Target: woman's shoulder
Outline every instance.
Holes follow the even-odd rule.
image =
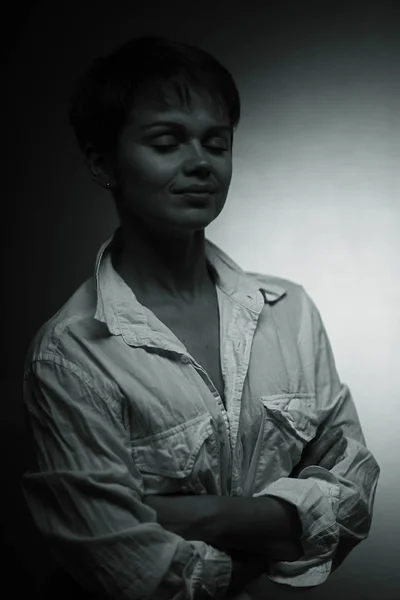
[[[315,312],[315,306],[302,284],[283,277],[259,273],[249,272],[247,274],[258,287],[264,291],[269,305],[273,307],[275,316],[282,327],[298,330],[305,318],[307,322]]]
[[[286,296],[295,297],[299,298],[304,296],[305,292],[303,285],[299,283],[286,278],[281,277],[274,275],[252,272],[246,272],[246,275],[256,282],[264,289],[268,292],[279,293]]]

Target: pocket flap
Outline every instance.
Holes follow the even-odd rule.
[[[140,471],[167,477],[180,478],[186,477],[191,473],[197,456],[203,443],[213,432],[211,421],[211,415],[205,414],[163,432],[137,440],[132,440],[132,451],[136,465]]]
[[[301,439],[308,442],[314,437],[318,426],[318,420],[316,412],[316,398],[315,393],[298,393],[296,394],[279,394],[261,397],[261,401],[271,417],[284,425],[289,427]]]

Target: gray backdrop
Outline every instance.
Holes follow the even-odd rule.
[[[233,178],[227,204],[220,218],[208,228],[208,235],[246,269],[288,277],[303,284],[319,306],[330,337],[341,376],[352,389],[368,443],[382,468],[370,538],[359,546],[324,586],[303,594],[303,598],[336,598],[350,595],[364,600],[393,599],[400,590],[398,559],[400,481],[398,429],[399,395],[396,377],[400,367],[398,344],[400,329],[399,99],[400,15],[397,2],[283,1],[277,2],[179,1],[114,2],[32,2],[28,11],[18,4],[17,19],[4,19],[4,42],[8,47],[3,93],[8,103],[2,113],[6,144],[5,197],[3,212],[3,278],[4,284],[1,436],[3,460],[3,527],[8,559],[3,578],[17,592],[52,570],[52,563],[33,530],[23,506],[18,488],[26,447],[21,421],[21,388],[23,360],[33,334],[92,272],[98,246],[112,234],[117,221],[109,196],[91,181],[67,122],[67,100],[77,75],[94,57],[130,37],[149,33],[162,34],[198,45],[211,52],[231,70],[241,93],[244,113],[235,138]]]

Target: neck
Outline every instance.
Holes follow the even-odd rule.
[[[170,300],[174,302],[192,303],[201,297],[204,291],[208,289],[212,280],[208,270],[205,252],[205,238],[204,229],[177,236],[168,236],[162,233],[151,231],[141,222],[133,224],[121,224],[121,243],[113,261],[116,269],[120,275],[139,297],[145,298],[154,302],[159,301],[164,302]]]

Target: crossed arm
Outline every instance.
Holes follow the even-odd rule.
[[[299,559],[303,553],[300,538],[302,531],[297,509],[292,505],[276,497],[232,497],[213,495],[190,496],[180,495],[153,495],[144,497],[144,503],[156,510],[158,522],[166,529],[188,540],[200,540],[231,555],[233,568],[230,586],[227,595],[242,588],[248,583],[265,572],[265,559],[276,561],[294,561]],[[343,449],[343,439],[341,435],[335,437],[335,432],[329,432],[319,442],[308,447],[301,460],[290,476],[295,477],[307,466],[316,465],[332,468]]]
[[[245,553],[258,556],[262,558],[268,557],[273,560],[295,560],[301,556],[302,552],[300,543],[301,527],[296,508],[288,503],[275,497],[231,497],[214,495],[188,496],[175,495],[167,496],[154,495],[145,497],[144,502],[157,512],[157,520],[166,529],[179,535],[187,540],[200,540],[228,553]]]
[[[269,496],[255,497],[233,497],[214,495],[150,495],[144,497],[144,503],[156,510],[158,522],[166,529],[179,535],[185,539],[203,541],[228,553],[239,552],[254,554],[274,560],[283,560],[292,561],[297,560],[302,553],[300,538],[302,532],[297,510],[293,505],[278,498]],[[300,462],[291,473],[291,477],[297,477],[304,468],[314,465],[321,466],[329,470],[335,465],[345,445],[341,430],[337,429],[328,432],[322,438],[306,447]]]
[[[229,554],[232,559],[232,571],[230,584],[225,597],[229,598],[240,591],[249,583],[265,572],[266,560],[297,560],[302,554],[300,540],[301,527],[296,509],[288,503],[272,497],[230,497],[214,495],[188,496],[173,495],[169,496],[155,496],[146,496],[145,502],[157,512],[157,520],[166,529],[179,535],[188,541],[193,540],[203,541]]]

